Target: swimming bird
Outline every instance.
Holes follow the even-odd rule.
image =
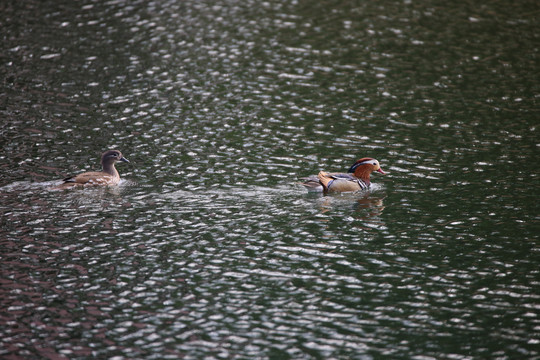
[[[115,167],[115,163],[118,161],[130,163],[128,162],[130,161],[123,157],[122,153],[117,150],[108,150],[102,154],[101,159],[102,171],[92,172],[85,172],[74,176],[68,177],[63,179],[63,184],[59,185],[56,189],[66,189],[74,187],[101,186],[116,185],[120,182],[120,177],[118,172]]]
[[[370,187],[370,174],[375,171],[385,175],[385,173],[381,168],[379,162],[375,159],[366,157],[358,160],[351,166],[347,173],[328,173],[321,170],[317,176],[312,176],[304,178],[305,182],[302,184],[310,191],[322,191],[323,193],[334,192],[353,192],[366,189]]]

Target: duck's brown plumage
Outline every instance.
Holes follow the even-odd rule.
[[[117,185],[120,181],[120,177],[118,172],[115,167],[116,161],[129,162],[126,158],[124,158],[121,152],[117,150],[108,150],[102,154],[101,161],[102,171],[92,172],[87,172],[83,173],[63,179],[63,183],[56,188],[61,189],[65,189],[73,187],[100,186]]]
[[[321,191],[325,193],[332,192],[352,192],[367,189],[370,185],[370,174],[375,171],[385,174],[376,159],[366,157],[360,159],[353,164],[347,173],[329,173],[322,171],[316,176],[311,176],[305,179],[306,180],[303,184],[309,191]]]

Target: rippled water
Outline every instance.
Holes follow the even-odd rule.
[[[2,34],[0,110],[0,213],[0,356],[8,358],[95,358],[444,359],[539,359],[540,328],[538,119],[539,109],[539,5],[535,2],[445,3],[401,1],[356,2],[342,1],[79,1],[7,1],[0,8]],[[367,193],[324,196],[306,193],[298,181],[321,170],[343,171],[363,155],[377,158],[388,175],[372,177],[374,187]],[[99,154],[107,148],[119,148],[132,163],[117,166],[124,181],[116,188],[49,191],[61,177],[99,167]]]

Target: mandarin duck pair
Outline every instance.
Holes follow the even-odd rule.
[[[361,158],[353,164],[347,173],[329,173],[322,171],[316,176],[311,176],[305,179],[306,181],[302,184],[310,191],[317,191],[326,193],[333,192],[353,192],[363,190],[370,187],[370,174],[375,171],[385,175],[385,173],[381,168],[378,161],[372,158]],[[129,163],[129,160],[123,157],[122,153],[117,150],[108,150],[102,154],[101,159],[102,171],[94,172],[86,172],[63,179],[63,183],[55,189],[65,189],[77,187],[117,185],[120,181],[120,177],[118,172],[115,167],[115,163],[119,161]]]

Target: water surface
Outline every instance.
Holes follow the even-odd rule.
[[[0,355],[7,358],[96,358],[431,359],[539,359],[539,291],[538,120],[539,6],[534,2],[493,1],[488,4],[396,1],[360,2],[336,1],[173,1],[9,2],[0,6],[2,33],[0,111],[1,278]],[[373,189],[363,193],[326,196],[306,193],[298,181],[321,170],[344,171],[358,158],[366,156],[377,158],[388,175],[372,177]],[[58,179],[81,171],[98,169],[101,151],[118,147],[132,164],[117,164],[124,181],[116,188],[49,191]]]

